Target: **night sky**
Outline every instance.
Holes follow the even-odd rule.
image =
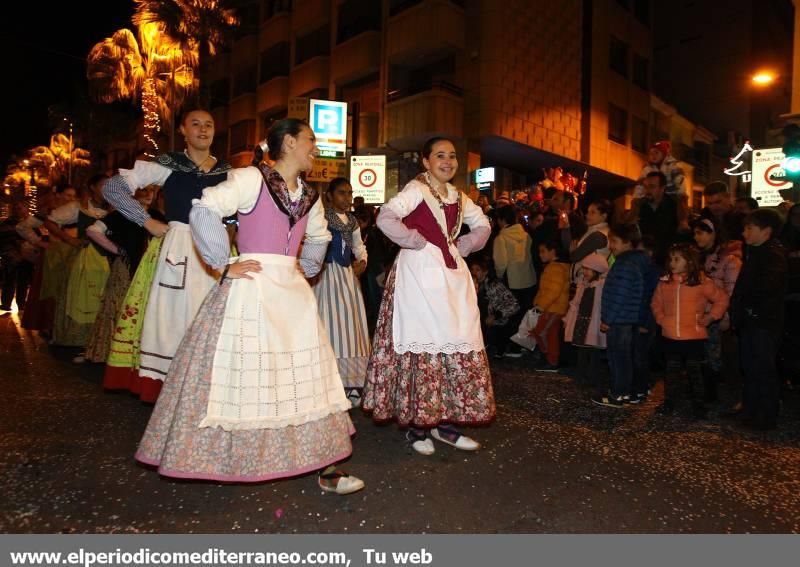
[[[85,59],[92,46],[122,27],[131,27],[130,18],[133,12],[133,2],[129,0],[110,0],[101,4],[76,2],[41,3],[32,1],[11,2],[3,6],[3,32],[0,36],[0,45],[3,75],[2,100],[4,135],[0,137],[0,164],[4,173],[10,155],[34,146],[48,144],[51,132],[48,123],[48,106],[60,102],[70,104],[86,94]]]

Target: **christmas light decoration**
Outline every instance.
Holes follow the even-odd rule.
[[[146,155],[152,158],[158,154],[159,148],[155,138],[161,129],[158,111],[159,105],[159,98],[156,92],[155,86],[155,82],[151,77],[144,81],[142,92],[142,107],[144,115],[144,137],[149,145],[145,152]]]
[[[752,181],[752,174],[751,170],[739,170],[744,164],[742,157],[746,152],[752,152],[753,149],[747,140],[738,154],[730,159],[730,163],[734,166],[724,169],[725,174],[732,176],[742,177],[745,183]]]

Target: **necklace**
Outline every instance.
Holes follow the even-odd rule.
[[[195,162],[189,154],[187,149],[184,149],[184,153],[187,158],[194,163],[195,163],[195,165],[198,169],[202,169],[203,164],[205,164],[209,159],[210,158],[216,161],[216,158],[210,154],[203,160],[201,162],[197,163]]]
[[[456,202],[458,213],[458,219],[454,226],[452,231],[448,232],[446,224],[446,205],[436,189],[434,189],[431,180],[430,172],[424,172],[426,173],[418,178],[427,185],[433,197],[441,209],[444,223],[442,226],[440,222],[440,227],[448,243],[451,244],[455,241],[460,230],[463,219],[463,211],[460,197],[457,198]]]

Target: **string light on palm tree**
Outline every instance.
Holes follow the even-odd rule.
[[[144,137],[150,146],[145,151],[145,155],[152,158],[159,154],[159,146],[155,138],[161,130],[160,120],[158,112],[159,103],[153,78],[148,78],[144,83],[142,90],[142,107],[144,115]]]

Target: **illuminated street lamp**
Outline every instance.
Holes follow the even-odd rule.
[[[753,84],[763,87],[771,85],[777,78],[775,74],[769,71],[760,71],[752,76],[751,80]]]

